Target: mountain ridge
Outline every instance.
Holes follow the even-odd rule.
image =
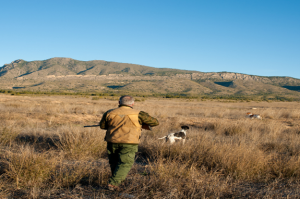
[[[35,72],[49,69],[58,66],[62,68],[57,71],[57,75],[100,75],[117,74],[140,75],[154,75],[161,76],[165,75],[186,74],[193,74],[193,79],[201,78],[204,79],[214,79],[212,78],[221,79],[238,79],[249,80],[262,81],[262,79],[265,81],[270,81],[266,79],[288,79],[293,80],[300,81],[300,79],[284,76],[268,76],[250,75],[241,73],[231,72],[204,72],[188,70],[179,69],[161,68],[157,68],[148,66],[133,64],[115,62],[111,62],[102,60],[82,61],[77,60],[70,58],[62,58],[56,57],[45,60],[31,61],[30,62],[20,59],[14,61],[9,64],[4,64],[0,69],[0,77],[5,77],[6,72],[10,71],[19,66],[19,69],[23,68],[23,70],[18,70],[16,76],[16,71],[12,74],[14,79],[15,78],[23,76],[23,77]],[[44,75],[55,75],[53,71],[49,71]],[[98,70],[95,69],[98,67]]]
[[[69,58],[62,58],[56,57],[45,60],[35,61],[30,62],[20,59],[16,60],[0,68],[0,80],[5,80],[0,82],[0,89],[54,91],[87,92],[136,92],[168,94],[169,93],[177,93],[187,95],[216,95],[220,96],[229,95],[266,95],[275,96],[277,95],[299,97],[300,83],[300,79],[289,77],[267,76],[260,76],[229,72],[204,72],[164,68],[156,68],[142,65],[104,61],[104,60],[81,61]]]

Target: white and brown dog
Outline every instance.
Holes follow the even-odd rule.
[[[251,112],[247,112],[247,117],[251,118],[252,119],[254,118],[261,119],[263,118],[258,114],[252,114]]]
[[[186,139],[186,133],[189,128],[188,126],[181,126],[182,130],[181,128],[181,131],[175,133],[171,133],[166,136],[157,139],[165,139],[165,141],[170,143],[171,144],[175,143],[176,140],[182,140],[183,145],[184,144]]]

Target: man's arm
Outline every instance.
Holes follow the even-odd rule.
[[[106,111],[103,115],[101,120],[99,124],[101,129],[107,130],[108,126],[106,120],[107,113]]]
[[[157,119],[153,117],[152,117],[147,113],[143,111],[140,111],[139,115],[138,116],[139,122],[142,126],[142,124],[146,124],[152,127],[155,126],[159,125],[159,123]]]

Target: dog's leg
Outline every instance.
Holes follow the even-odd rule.
[[[173,138],[169,138],[170,144],[171,144],[175,143],[175,139],[172,137]]]

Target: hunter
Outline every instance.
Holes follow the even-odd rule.
[[[138,152],[138,145],[140,141],[142,125],[147,125],[151,127],[159,125],[158,120],[145,112],[133,109],[134,101],[134,97],[126,95],[119,98],[119,107],[114,109],[109,110],[105,112],[100,122],[100,128],[106,130],[105,140],[107,143],[107,149],[110,167],[111,169],[111,176],[108,182],[108,189],[120,191],[119,185],[124,181],[126,177],[134,163],[135,157],[135,153]]]

